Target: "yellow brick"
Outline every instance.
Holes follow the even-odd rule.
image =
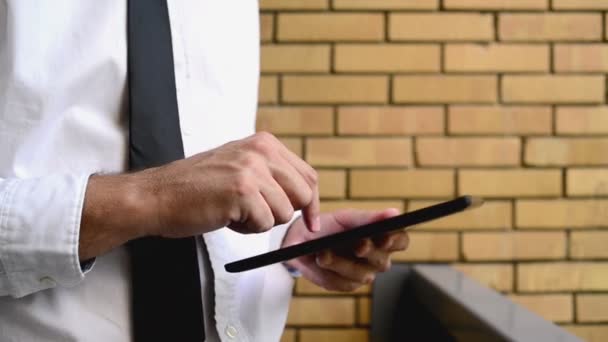
[[[300,342],[369,342],[369,335],[367,329],[303,329],[300,333]]]
[[[604,72],[608,71],[608,45],[600,44],[560,44],[555,46],[554,60],[555,64],[555,70],[559,72]]]
[[[337,210],[346,209],[369,210],[375,211],[378,210],[382,210],[390,208],[395,208],[402,212],[404,210],[404,206],[403,202],[398,201],[374,200],[363,201],[357,200],[358,201],[349,200],[347,201],[321,201],[321,212],[332,212]]]
[[[419,138],[416,142],[416,152],[420,165],[427,166],[495,166],[520,165],[520,155],[521,143],[518,138]]]
[[[608,263],[588,262],[578,262],[574,263],[562,262],[555,262],[551,263],[529,263],[517,265],[518,278],[518,291],[593,291],[608,290]]]
[[[457,260],[459,255],[458,242],[458,237],[457,233],[431,233],[410,231],[409,235],[410,241],[407,250],[396,252],[392,255],[392,260],[397,261],[417,261],[421,262],[432,261],[453,261]]]
[[[608,107],[598,106],[566,106],[557,108],[556,125],[556,130],[558,134],[569,135],[585,135],[608,134]]]
[[[570,238],[570,256],[575,259],[598,258],[608,258],[608,231],[582,231],[578,232],[572,232]]]
[[[562,191],[562,179],[561,170],[511,169],[513,170],[461,170],[459,174],[459,191],[463,194],[469,194],[487,197],[511,197],[560,196]]]
[[[551,108],[547,106],[477,106],[458,105],[449,107],[449,129],[450,133],[459,135],[470,134],[492,134],[515,135],[529,135],[550,134],[552,129],[552,117]]]
[[[346,193],[346,172],[343,170],[317,170],[318,174],[319,184],[319,192],[321,198],[344,198]]]
[[[536,313],[546,319],[555,322],[571,322],[573,319],[573,313],[572,296],[568,294],[549,294],[545,295],[510,295],[509,298],[520,305]]]
[[[304,45],[263,45],[261,48],[261,72],[328,72],[330,69],[330,48],[326,45],[313,45],[308,44]]]
[[[608,294],[580,294],[576,296],[577,318],[579,322],[597,322],[608,321]]]
[[[279,14],[277,38],[281,41],[378,41],[384,39],[384,18],[382,14],[371,14],[337,13],[325,12],[323,13],[285,13]]]
[[[440,68],[440,50],[438,45],[418,44],[409,45],[401,44],[388,44],[384,45],[372,44],[338,44],[335,49],[335,59],[334,64],[336,71],[343,72],[403,72],[407,71],[430,72],[438,72]]]
[[[418,229],[456,229],[460,230],[479,229],[510,229],[512,226],[512,210],[511,203],[507,201],[486,201],[481,207],[432,221],[428,223],[420,225]],[[408,211],[411,211],[429,206],[438,202],[436,201],[411,201],[408,206]]]
[[[346,76],[324,75],[322,76],[285,76],[283,79],[283,101],[293,103],[323,103],[327,104],[342,103],[386,103],[388,99],[388,78],[385,76],[376,76],[352,75]]]
[[[513,266],[509,264],[455,264],[453,267],[474,279],[478,282],[497,291],[510,292],[513,290]]]
[[[489,72],[524,72],[545,71],[549,71],[549,47],[545,45],[513,44],[492,44],[488,45],[476,44],[448,44],[445,51],[446,71]]]
[[[451,10],[455,9],[462,10],[531,10],[544,9],[548,8],[548,0],[444,0],[444,8]]]
[[[566,235],[562,232],[476,232],[463,234],[463,254],[466,260],[477,261],[503,261],[514,260],[563,259],[566,255]]]
[[[516,202],[516,226],[520,228],[559,228],[568,229],[577,228],[608,227],[608,200],[591,200],[521,200]]]
[[[260,17],[260,37],[262,42],[267,42],[272,41],[272,40],[274,36],[274,16],[271,14],[261,14]]]
[[[567,173],[567,190],[568,196],[593,196],[608,195],[608,172],[604,169],[570,169]]]
[[[525,160],[527,164],[545,166],[558,165],[562,166],[579,165],[604,165],[608,164],[608,139],[604,138],[533,138],[527,142],[525,150]]]
[[[528,76],[520,75],[511,75],[503,77],[502,95],[505,102],[528,103],[598,103],[604,101],[605,81],[603,76],[587,75]]]
[[[338,130],[339,134],[344,135],[354,134],[359,135],[416,135],[439,134],[444,132],[444,117],[442,107],[436,106],[419,106],[407,107],[395,106],[391,107],[385,106],[380,107],[376,106],[349,106],[338,108]]]
[[[354,170],[351,174],[350,185],[351,197],[381,197],[404,198],[442,198],[449,197],[454,195],[454,173],[450,170],[413,170],[409,171],[393,170]]]
[[[412,153],[411,142],[408,138],[312,138],[307,140],[307,146],[306,159],[312,166],[406,166],[411,164]]]
[[[371,299],[368,297],[362,297],[358,298],[358,306],[357,323],[359,324],[366,325],[370,324],[371,320],[371,314],[372,308]]]
[[[456,13],[392,13],[389,18],[389,36],[391,40],[437,41],[488,41],[494,38],[493,20],[492,15],[486,14]]]
[[[296,331],[293,329],[285,329],[281,338],[280,342],[295,342],[296,340]]]
[[[272,103],[277,103],[278,99],[278,78],[275,76],[261,76],[260,78],[258,99],[259,103],[263,104]]]
[[[497,96],[497,80],[495,76],[468,76],[444,75],[440,76],[430,75],[416,75],[414,76],[395,76],[393,90],[393,97],[395,102],[410,103],[492,103],[496,102]]]
[[[608,340],[608,325],[572,325],[568,325],[563,327],[567,329],[567,330],[581,338],[587,342],[604,342]]]
[[[266,131],[280,135],[325,135],[333,133],[333,112],[331,107],[291,107],[265,106],[258,109],[256,128],[259,131]]]
[[[321,9],[328,9],[328,0],[260,0],[260,9],[265,10],[298,10]]]
[[[500,14],[499,19],[499,36],[500,40],[511,41],[588,41],[600,40],[602,36],[602,20],[601,15],[590,13],[541,13],[537,14]]]
[[[341,295],[364,294],[371,294],[371,286],[367,285],[359,288],[352,292],[347,292],[329,291],[322,288],[318,286],[306,279],[302,277],[297,279],[295,288],[296,294],[301,295]]]
[[[303,146],[302,139],[298,138],[279,138],[280,141],[291,151],[301,158],[302,156],[303,158]]]
[[[371,10],[394,9],[437,9],[439,0],[409,0],[405,1],[401,0],[333,0],[333,5],[334,9],[366,10],[367,9]]]
[[[590,10],[595,9],[604,10],[608,9],[608,0],[553,0],[553,8],[563,10]]]
[[[315,325],[319,326],[344,325],[353,325],[355,316],[355,303],[354,298],[346,298],[342,297],[338,298],[308,297],[297,297],[292,299],[287,320],[287,324],[292,325]]]

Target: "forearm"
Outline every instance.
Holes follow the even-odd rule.
[[[102,254],[131,240],[147,235],[147,231],[151,230],[156,220],[152,208],[151,197],[144,194],[141,181],[132,174],[124,174],[120,175],[93,175],[89,180],[86,190],[80,229],[79,250],[79,255],[81,262]]]

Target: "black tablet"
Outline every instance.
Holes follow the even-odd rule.
[[[347,231],[329,235],[313,240],[233,262],[225,264],[226,271],[233,273],[246,271],[276,263],[283,262],[298,257],[319,252],[325,249],[345,247],[361,239],[372,237],[388,232],[409,227],[480,206],[483,202],[482,199],[470,196],[463,196],[452,200],[416,210],[383,220],[351,229]]]

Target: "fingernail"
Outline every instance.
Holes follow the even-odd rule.
[[[313,220],[313,226],[312,228],[314,232],[318,232],[321,231],[321,224],[320,219],[321,218],[317,217]]]
[[[332,259],[331,253],[327,252],[322,252],[317,258],[318,264],[321,266],[326,266],[330,264]]]

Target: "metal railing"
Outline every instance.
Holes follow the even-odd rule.
[[[508,299],[499,293],[480,284],[448,265],[402,265],[394,265],[390,271],[380,275],[375,282],[373,292],[371,340],[375,342],[386,341],[459,341],[474,342],[481,341],[554,342],[578,342],[583,341],[567,331]]]

